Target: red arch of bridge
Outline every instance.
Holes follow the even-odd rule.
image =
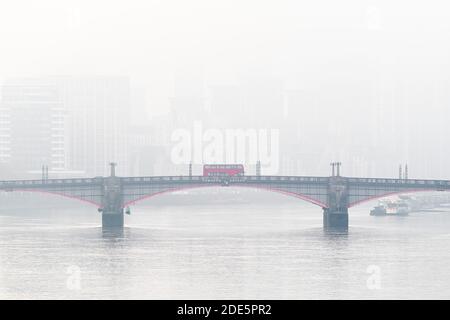
[[[279,189],[270,188],[253,185],[233,185],[229,187],[251,188],[254,189],[259,189],[279,193],[284,195],[293,197],[298,198],[321,207],[324,208],[329,207],[324,203],[318,200],[308,196],[287,191]],[[184,187],[169,189],[162,191],[146,195],[143,196],[125,203],[124,206],[132,205],[140,201],[154,197],[163,194],[184,190],[203,188],[214,187],[222,186],[219,184],[215,184],[211,185],[200,185]]]
[[[415,193],[421,192],[425,192],[446,191],[446,192],[450,191],[450,190],[444,190],[437,188],[435,189],[417,189],[401,191],[389,192],[379,195],[372,196],[365,199],[354,202],[349,204],[349,208],[356,206],[360,204],[374,200],[379,199],[390,196],[397,195]]]
[[[235,187],[259,189],[279,193],[288,196],[295,197],[324,208],[328,207],[325,203],[308,196],[283,190],[258,186],[252,185],[232,185]],[[437,188],[433,189],[419,189],[389,192],[369,197],[349,204],[349,208],[374,200],[394,195],[407,194],[411,193],[426,192],[443,191],[450,192],[450,190],[444,190]],[[219,183],[214,185],[203,185],[184,187],[170,189],[140,197],[131,201],[126,202],[124,206],[132,205],[140,201],[151,198],[158,195],[184,190],[202,188],[222,186]],[[59,196],[87,203],[98,208],[102,205],[96,202],[78,197],[56,192],[44,190],[18,189],[14,189],[12,192],[30,192]],[[8,190],[0,190],[6,192],[11,192]]]
[[[97,202],[86,199],[85,199],[78,197],[69,195],[62,193],[44,190],[21,189],[20,189],[15,189],[11,191],[8,190],[3,192],[27,192],[44,194],[48,194],[67,198],[87,203],[91,205],[93,205],[98,208],[102,205],[98,203]]]

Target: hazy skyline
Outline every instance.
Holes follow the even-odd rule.
[[[176,85],[177,76],[182,75],[187,85],[193,78],[199,84],[193,89],[207,108],[211,88],[218,85],[233,85],[248,88],[248,84],[258,83],[250,94],[261,92],[271,83],[280,83],[282,95],[291,90],[298,91],[301,96],[296,105],[264,104],[256,116],[269,123],[274,112],[285,112],[284,118],[290,120],[306,117],[301,127],[303,141],[315,139],[331,158],[342,158],[353,168],[362,160],[355,159],[360,152],[386,159],[392,171],[385,166],[374,174],[388,175],[395,172],[398,163],[410,162],[412,172],[419,176],[450,178],[450,172],[444,164],[450,162],[450,153],[445,148],[449,131],[445,122],[449,117],[450,87],[449,70],[450,44],[447,40],[450,27],[448,4],[443,1],[409,1],[406,6],[403,1],[317,1],[311,4],[294,1],[207,1],[105,1],[66,1],[45,0],[4,2],[0,6],[0,78],[57,75],[79,76],[92,75],[130,77],[132,92],[138,92],[141,111],[151,117],[171,112],[171,98],[191,89]],[[274,123],[270,127],[282,130],[283,123]],[[217,124],[221,126],[221,118],[212,114]],[[320,118],[310,119],[311,112]]]

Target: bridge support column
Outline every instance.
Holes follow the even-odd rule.
[[[346,181],[339,176],[332,176],[330,181],[327,198],[328,207],[324,208],[323,217],[323,225],[325,230],[348,230],[348,187]]]
[[[106,211],[102,212],[102,227],[105,228],[118,228],[116,227],[122,228],[124,225],[124,218],[123,209],[119,209],[121,210],[113,211]]]
[[[98,210],[102,213],[102,228],[122,228],[124,225],[124,210],[122,189],[121,180],[115,176],[115,163],[111,163],[111,176],[104,180],[103,191],[102,208]]]
[[[323,215],[323,226],[325,230],[347,230],[348,228],[348,209],[344,208],[344,209],[335,210],[328,208],[324,208]]]

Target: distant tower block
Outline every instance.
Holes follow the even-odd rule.
[[[399,179],[402,179],[402,165],[399,165]]]
[[[404,179],[408,179],[408,166],[409,165],[405,164],[405,168]]]
[[[189,165],[189,177],[192,177],[192,161]]]

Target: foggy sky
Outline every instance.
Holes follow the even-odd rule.
[[[239,84],[246,78],[279,78],[285,90],[299,90],[315,104],[303,106],[304,110],[287,110],[292,116],[300,117],[313,107],[320,111],[321,122],[308,133],[330,143],[337,158],[344,151],[348,141],[372,148],[369,152],[382,152],[393,161],[393,168],[399,162],[408,161],[416,166],[418,175],[429,177],[450,178],[450,169],[446,169],[446,163],[450,163],[450,151],[443,147],[450,144],[448,124],[450,109],[450,6],[447,1],[323,1],[210,1],[162,1],[157,0],[105,1],[18,0],[0,2],[0,78],[20,76],[61,75],[129,75],[133,85],[145,91],[146,110],[150,117],[168,112],[174,91],[174,75],[190,66],[203,71],[206,86],[218,84]],[[427,166],[437,157],[439,161],[428,170]],[[391,141],[394,147],[383,149]],[[261,110],[261,118],[266,110]]]

